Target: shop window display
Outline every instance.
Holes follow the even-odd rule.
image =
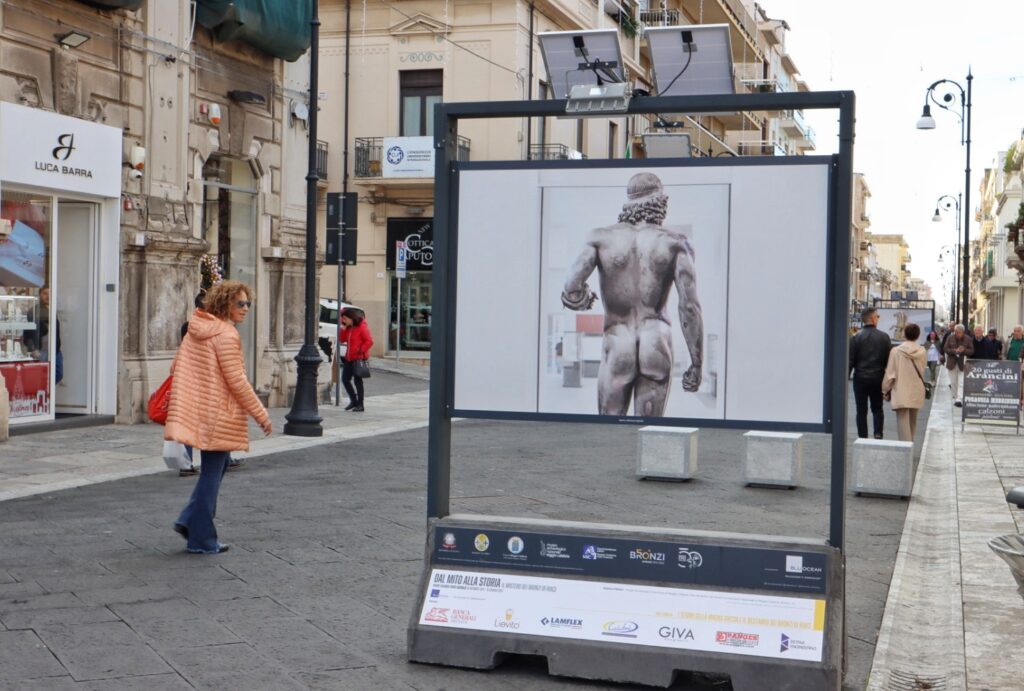
[[[53,308],[49,300],[52,215],[51,197],[5,190],[0,197],[0,371],[10,398],[11,418],[46,416],[51,414],[51,364],[56,345],[49,328]]]

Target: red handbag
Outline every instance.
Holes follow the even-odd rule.
[[[151,396],[148,402],[147,412],[149,419],[156,423],[163,425],[166,424],[168,415],[172,382],[172,376],[169,376]]]

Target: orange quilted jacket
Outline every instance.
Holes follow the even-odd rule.
[[[196,310],[189,323],[188,331],[178,351],[171,369],[173,378],[164,439],[180,442],[201,450],[218,451],[249,450],[247,412],[261,424],[270,418],[268,413],[257,397],[246,375],[239,333],[232,323],[213,316],[201,310]]]

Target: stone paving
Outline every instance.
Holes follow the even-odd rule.
[[[368,397],[368,410],[360,419],[321,408],[330,428],[325,441],[272,437],[289,443],[256,449],[247,468],[227,477],[217,517],[220,534],[234,549],[217,557],[188,556],[168,526],[190,490],[192,480],[167,472],[150,451],[148,474],[56,492],[60,484],[37,483],[35,496],[0,503],[0,689],[449,689],[595,689],[604,685],[546,677],[543,661],[521,660],[488,673],[405,663],[405,636],[422,562],[425,506],[425,384],[396,382],[393,394],[384,374],[373,380],[382,396]],[[463,421],[456,425],[453,442],[453,510],[457,512],[617,522],[821,537],[827,534],[828,440],[811,434],[805,452],[805,484],[793,491],[742,487],[742,436],[739,432],[702,430],[700,477],[692,483],[638,482],[634,476],[636,437],[631,427]],[[866,684],[907,502],[850,496],[848,510],[848,672],[844,689],[861,689]],[[77,429],[55,441],[31,440],[41,459],[74,456],[75,434],[101,445],[114,439]],[[139,446],[159,440],[158,428],[114,427]],[[0,447],[0,471],[35,463],[30,455],[8,464],[8,450],[33,437],[20,437]],[[726,688],[711,680],[682,678],[674,688]]]

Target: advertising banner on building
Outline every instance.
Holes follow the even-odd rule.
[[[819,662],[823,659],[826,600],[779,596],[546,577],[465,570],[433,568],[419,617],[419,625],[604,642]]]
[[[581,415],[628,423],[655,418],[665,421],[756,421],[811,426],[824,424],[826,350],[794,345],[823,342],[825,325],[829,168],[827,159],[808,157],[790,165],[720,163],[695,167],[663,167],[651,160],[639,165],[593,165],[557,170],[462,163],[458,179],[458,281],[456,323],[455,409],[470,414],[481,411],[544,416],[551,420]],[[785,336],[779,329],[779,314],[787,313]],[[520,367],[494,367],[514,359]]]
[[[386,266],[387,270],[396,270],[396,242],[403,242],[406,254],[406,270],[411,272],[432,270],[433,264],[433,218],[388,218],[387,223],[387,245]]]
[[[964,374],[962,418],[964,422],[979,422],[995,424],[1018,425],[1020,406],[1020,385],[1021,363],[1016,361],[966,360]]]
[[[434,177],[434,141],[433,137],[383,137],[382,177]]]
[[[904,328],[910,324],[916,324],[920,329],[920,334],[917,341],[921,346],[925,344],[928,334],[934,330],[934,313],[932,309],[880,307],[877,310],[879,316],[878,329],[890,336],[893,341],[905,341]]]

